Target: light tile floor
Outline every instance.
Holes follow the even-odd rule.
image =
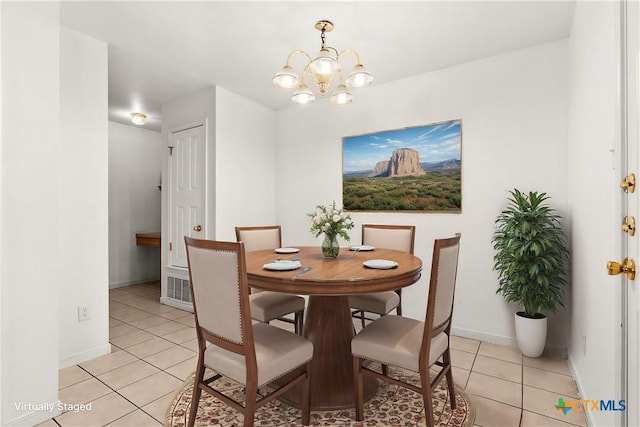
[[[59,374],[59,397],[62,402],[71,404],[92,403],[92,410],[83,412],[67,412],[40,425],[45,426],[159,426],[164,424],[166,410],[175,393],[195,368],[197,346],[193,314],[158,303],[160,292],[159,281],[110,290],[110,338],[112,353],[84,363],[61,370]],[[452,357],[455,382],[464,387],[476,408],[476,425],[484,427],[586,426],[585,418],[574,410],[565,415],[554,407],[560,396],[569,401],[579,397],[565,359],[551,358],[530,359],[522,356],[517,349],[460,337],[452,337]],[[292,325],[278,321],[283,328],[292,329]]]

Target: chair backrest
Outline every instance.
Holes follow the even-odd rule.
[[[236,237],[236,241],[244,243],[244,247],[246,252],[267,249],[275,249],[281,247],[281,225],[274,225],[272,226],[261,226],[239,227],[235,227]]]
[[[382,248],[397,250],[407,252],[414,254],[415,226],[409,225],[394,225],[372,224],[362,224],[362,244]]]
[[[423,346],[427,340],[443,331],[449,332],[453,308],[456,281],[460,240],[461,235],[458,232],[454,237],[443,239],[436,239],[434,243],[428,300],[427,305]]]
[[[243,243],[203,240],[185,237],[186,248],[192,298],[199,344],[207,341],[238,354],[254,354],[252,324],[250,312],[244,247]]]

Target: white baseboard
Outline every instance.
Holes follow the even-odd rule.
[[[452,335],[478,340],[494,344],[503,345],[517,348],[518,346],[516,338],[492,334],[480,331],[462,328],[452,327],[451,331]],[[545,347],[544,354],[549,356],[556,357],[567,358],[567,351],[566,347],[557,345],[553,343],[548,343]]]
[[[576,368],[570,353],[567,354],[567,360],[570,372],[576,384],[577,389],[578,393],[578,397],[581,399],[585,398],[583,382]],[[593,418],[592,411],[583,411],[586,419],[587,426],[596,426],[595,421]]]
[[[34,426],[42,423],[61,414],[60,408],[61,401],[57,400],[48,404],[53,409],[50,411],[30,411],[19,416],[11,420],[2,422],[3,426],[11,427],[16,426]]]
[[[576,369],[573,359],[570,353],[568,354],[567,360],[569,369],[578,389],[578,397],[582,399],[584,397],[584,393],[583,390],[584,390],[582,381],[577,370]]]
[[[135,285],[144,283],[155,282],[159,282],[161,278],[157,277],[153,277],[153,278],[142,279],[138,280],[113,283],[109,283],[109,289],[113,289],[123,287]]]
[[[61,358],[59,361],[59,370],[70,366],[76,365],[101,356],[111,353],[111,344],[107,343],[107,344],[85,351]]]
[[[451,332],[452,335],[473,339],[490,343],[495,344],[504,345],[513,347],[517,347],[517,341],[515,338],[504,336],[492,334],[476,330],[468,329],[464,328],[452,327]]]
[[[192,304],[183,302],[181,301],[166,297],[161,297],[160,301],[161,303],[169,306],[187,311],[193,313],[193,308]]]

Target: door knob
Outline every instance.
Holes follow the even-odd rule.
[[[607,270],[609,275],[626,274],[630,281],[635,279],[635,264],[633,260],[626,258],[625,259],[622,264],[610,260],[607,264]]]
[[[627,232],[630,236],[634,236],[636,229],[636,222],[634,217],[632,216],[626,216],[624,219],[622,227],[623,231]]]
[[[201,225],[197,225],[193,227],[193,230],[197,232],[200,232],[202,229]]]
[[[635,174],[632,173],[627,176],[624,179],[620,184],[620,186],[624,191],[628,193],[632,193],[635,191],[636,179]]]

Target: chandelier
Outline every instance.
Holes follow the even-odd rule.
[[[333,22],[322,20],[315,23],[315,28],[321,32],[321,47],[317,56],[313,60],[307,52],[300,50],[295,50],[288,54],[285,66],[273,77],[273,82],[276,86],[286,89],[295,89],[291,99],[294,103],[305,104],[315,101],[315,96],[305,82],[305,77],[313,78],[317,90],[321,96],[325,96],[329,91],[333,80],[337,77],[338,85],[329,98],[333,104],[346,104],[352,102],[353,96],[349,89],[366,86],[372,82],[373,77],[364,67],[361,63],[359,54],[354,50],[344,50],[339,52],[334,48],[326,45],[325,33],[333,31]],[[348,54],[353,54],[356,59],[356,64],[344,80],[340,60]],[[292,58],[297,55],[302,55],[306,58],[307,62],[300,74],[296,73],[290,63]]]

